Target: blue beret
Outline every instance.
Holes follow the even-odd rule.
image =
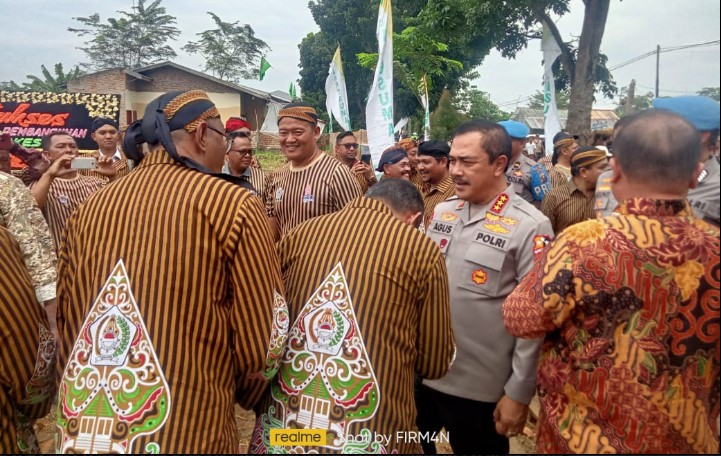
[[[700,131],[706,131],[719,129],[720,123],[720,107],[719,103],[708,97],[702,96],[680,96],[668,98],[657,98],[653,100],[653,107],[656,108],[669,110],[683,117],[693,125]]]
[[[515,121],[509,120],[498,122],[498,124],[504,127],[507,133],[511,138],[520,139],[526,139],[530,131],[529,127],[523,123]]]
[[[395,164],[408,157],[406,151],[402,148],[393,147],[384,151],[381,157],[377,168],[375,169],[379,172],[384,172],[384,164]]]

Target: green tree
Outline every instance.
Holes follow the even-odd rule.
[[[468,120],[468,116],[462,112],[454,102],[453,97],[450,91],[446,89],[442,92],[436,109],[432,112],[430,117],[431,129],[431,137],[435,139],[450,140],[454,131],[459,125]]]
[[[556,91],[556,95],[555,93],[557,108],[560,109],[568,109],[569,103],[569,95],[567,91]],[[529,103],[529,107],[535,109],[544,109],[544,93],[538,90],[531,98]]]
[[[720,90],[721,88],[717,87],[704,87],[704,88],[698,91],[696,95],[706,96],[711,98],[717,101],[721,101],[720,94]]]
[[[161,6],[162,0],[156,0],[146,6],[146,0],[138,0],[137,7],[133,7],[133,12],[119,11],[120,18],[107,18],[107,23],[102,22],[98,13],[85,17],[72,18],[82,24],[82,28],[67,28],[81,37],[90,37],[80,49],[88,56],[89,62],[80,64],[85,68],[99,70],[113,68],[135,68],[175,58],[177,54],[167,42],[176,40],[180,34],[175,17],[167,14],[165,8]]]
[[[651,107],[653,99],[655,98],[655,93],[650,91],[643,95],[634,95],[632,103],[632,113],[642,111]],[[627,98],[623,95],[627,92],[627,87],[621,88],[621,96],[620,101],[615,111],[618,116],[621,117],[631,113],[626,112],[627,108],[626,106]]]
[[[473,87],[462,91],[456,96],[455,104],[467,117],[475,119],[486,119],[496,122],[508,119],[510,114],[502,110],[492,101],[487,93]]]
[[[197,41],[188,42],[182,49],[189,53],[202,55],[205,59],[205,69],[221,79],[236,82],[242,79],[257,79],[259,72],[259,62],[261,57],[271,49],[263,40],[256,37],[253,29],[249,24],[239,25],[238,21],[232,23],[224,22],[214,13],[208,12],[216,24],[217,28],[196,34],[201,38]]]
[[[304,101],[317,100],[320,104],[314,106],[320,111],[325,111],[325,81],[328,74],[328,68],[337,46],[341,48],[351,122],[354,127],[361,128],[365,127],[365,105],[373,77],[373,72],[360,66],[356,57],[358,53],[377,52],[377,43],[375,32],[377,23],[378,1],[338,0],[310,0],[308,6],[321,31],[308,34],[299,45],[300,53],[300,85]],[[403,30],[409,18],[417,15],[424,4],[416,0],[394,0],[393,5],[393,20],[394,30]],[[417,106],[416,94],[410,94],[397,80],[394,85],[396,110],[401,113],[406,105]]]
[[[54,92],[58,93],[67,91],[67,84],[68,80],[75,78],[83,74],[79,67],[75,66],[70,72],[65,73],[61,63],[54,64],[54,75],[43,65],[41,65],[42,78],[34,75],[26,75],[30,82],[23,82],[21,86],[12,80],[6,83],[4,90],[17,91],[27,91]]]
[[[590,113],[596,88],[610,98],[616,93],[616,87],[610,72],[606,67],[606,58],[600,51],[600,45],[604,31],[609,8],[609,0],[584,0],[584,22],[577,44],[564,42],[550,15],[562,16],[569,11],[569,0],[512,0],[501,2],[490,0],[428,0],[419,18],[421,28],[430,34],[437,34],[439,29],[443,31],[443,39],[452,51],[447,57],[461,61],[464,65],[464,72],[470,72],[479,64],[492,48],[499,50],[504,57],[512,58],[532,40],[541,38],[542,22],[548,23],[552,34],[562,49],[561,61],[554,64],[560,69],[556,90],[568,90],[570,97],[568,130],[585,136],[590,134]],[[464,80],[461,72],[454,83],[446,84],[451,89],[463,84]]]
[[[419,31],[417,27],[407,27],[399,34],[394,34],[394,79],[400,82],[400,96],[393,96],[402,101],[396,105],[397,117],[413,116],[422,106],[419,89],[421,85],[423,76],[426,75],[429,94],[434,92],[435,80],[442,79],[448,71],[461,71],[463,66],[462,62],[445,57],[448,51],[448,46]],[[360,53],[356,56],[361,67],[374,70],[378,59],[378,53]],[[403,104],[404,98],[415,98],[417,103]]]

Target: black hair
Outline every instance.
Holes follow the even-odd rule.
[[[462,124],[454,131],[453,138],[465,134],[475,132],[483,134],[479,146],[489,155],[489,163],[493,163],[501,156],[507,156],[506,172],[510,163],[512,148],[512,142],[504,127],[494,122],[482,119],[473,119]]]
[[[67,131],[63,130],[59,130],[50,133],[46,135],[41,138],[41,146],[44,151],[48,151],[50,147],[52,142],[52,138],[56,136],[73,136]]]
[[[393,210],[400,213],[410,212],[415,213],[424,211],[424,206],[421,194],[415,185],[404,179],[392,178],[384,178],[374,185],[366,192],[365,196],[369,198],[381,201]]]
[[[351,131],[344,131],[340,133],[339,133],[337,137],[336,138],[336,142],[335,140],[336,145],[339,144],[342,139],[346,137],[351,136],[355,137],[354,133]]]

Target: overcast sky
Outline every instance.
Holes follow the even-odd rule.
[[[263,81],[242,81],[244,85],[267,91],[288,90],[289,82],[298,80],[299,44],[304,35],[318,30],[307,7],[307,0],[248,0],[244,2],[208,0],[202,2],[186,0],[164,0],[167,13],[176,17],[181,36],[173,46],[178,54],[177,63],[199,70],[203,69],[202,57],[189,55],[179,49],[188,41],[197,39],[195,34],[214,27],[213,20],[205,13],[210,10],[228,22],[237,21],[250,24],[258,37],[266,41],[272,50],[266,57],[272,66]],[[0,28],[0,81],[14,80],[19,83],[25,82],[27,74],[41,75],[40,64],[50,68],[61,61],[67,70],[86,58],[78,48],[84,41],[66,29],[80,25],[71,18],[99,13],[103,20],[116,15],[117,10],[130,10],[132,0],[84,2],[65,0],[28,0],[24,2],[1,0],[4,27]],[[719,0],[612,0],[601,49],[609,58],[609,68],[656,49],[658,43],[662,49],[717,40],[720,34]],[[494,101],[507,111],[526,104],[525,99],[541,88],[542,73],[540,41],[535,41],[514,60],[506,60],[494,51],[478,69],[481,76],[474,84],[480,89],[489,93]],[[660,95],[665,96],[692,94],[703,87],[720,87],[719,45],[662,53],[660,61]],[[618,87],[626,86],[633,77],[637,82],[637,93],[653,91],[655,83],[655,55],[613,71]],[[566,40],[580,34],[583,17],[582,0],[571,0],[571,13],[561,18],[556,24]],[[614,101],[601,99],[598,107],[615,107]]]

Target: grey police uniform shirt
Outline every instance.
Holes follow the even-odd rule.
[[[448,271],[451,303],[452,324],[457,346],[457,356],[448,374],[439,380],[424,380],[424,384],[433,389],[454,396],[484,402],[497,402],[504,393],[512,399],[527,404],[534,395],[536,372],[541,340],[516,339],[505,330],[501,304],[533,266],[534,257],[553,236],[552,223],[540,212],[513,192],[511,185],[504,192],[483,208],[474,204],[474,216],[470,217],[470,203],[454,197],[436,206],[433,218],[427,228],[427,234],[438,245],[445,257]]]
[[[597,181],[595,193],[595,209],[596,217],[600,218],[613,215],[615,210],[618,206],[618,202],[612,192],[610,184],[613,174],[613,170],[607,170],[600,175]]]
[[[531,171],[534,166],[539,166],[536,162],[522,154],[521,154],[515,162],[509,164],[506,174],[507,181],[513,188],[516,194],[520,196],[526,201],[532,204],[537,207],[540,203],[534,200],[531,190],[532,186],[531,179]],[[545,190],[547,193],[551,188],[550,180],[542,185],[546,185]]]
[[[712,155],[704,165],[704,169],[699,177],[697,187],[690,190],[687,197],[695,215],[704,220],[719,226],[721,215],[721,195],[720,191],[721,181],[721,170],[718,159]]]

